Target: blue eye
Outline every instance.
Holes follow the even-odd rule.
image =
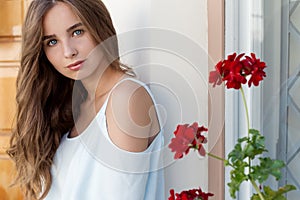
[[[73,32],[73,36],[77,36],[82,34],[84,31],[82,30],[76,30]]]
[[[53,39],[47,42],[48,47],[49,46],[53,46],[57,44],[57,40]]]

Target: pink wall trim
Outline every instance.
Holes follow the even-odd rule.
[[[225,34],[224,27],[225,16],[224,14],[225,0],[207,0],[208,6],[208,47],[209,63],[209,67],[208,71],[212,70],[217,62],[224,57],[224,32]],[[224,91],[224,87],[214,87],[216,88],[209,87],[209,131],[208,135],[209,143],[209,148],[212,153],[221,157],[224,157]],[[224,169],[223,162],[209,157],[208,166],[209,179],[208,184],[208,191],[214,193],[214,197],[211,199],[220,200],[224,200]]]

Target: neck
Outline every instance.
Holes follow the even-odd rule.
[[[104,68],[99,67],[100,69],[95,72],[92,76],[86,79],[82,80],[83,85],[87,91],[88,92],[87,101],[92,101],[92,102],[102,97],[108,93],[111,89],[116,81],[121,78],[124,74],[123,72],[113,69],[109,66],[104,70],[102,69]]]

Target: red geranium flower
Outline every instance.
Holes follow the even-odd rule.
[[[197,122],[196,122],[191,125],[190,126],[186,124],[184,125],[178,125],[176,131],[174,132],[175,138],[172,138],[170,145],[169,143],[169,147],[173,153],[174,151],[175,153],[174,158],[177,159],[182,158],[184,153],[187,155],[191,147],[192,148],[198,150],[199,154],[203,156],[207,155],[206,154],[205,148],[203,146],[204,143],[208,143],[206,137],[201,133],[208,130],[208,129],[203,126],[199,127]]]
[[[175,138],[172,138],[170,145],[169,143],[169,148],[171,148],[171,151],[176,153],[175,154],[174,158],[177,159],[181,158],[183,157],[183,153],[187,154],[188,153],[191,146],[190,144],[192,144],[195,139],[194,128],[190,126],[190,127],[187,124],[183,125],[178,125],[176,131],[174,132],[175,136]]]
[[[240,89],[242,84],[246,84],[247,82],[246,76],[251,75],[248,83],[249,88],[253,82],[253,85],[258,86],[260,81],[266,76],[266,73],[263,71],[266,66],[265,63],[260,61],[260,59],[257,59],[254,53],[251,53],[251,57],[247,56],[242,61],[241,59],[244,55],[244,53],[238,55],[234,53],[230,55],[225,60],[218,62],[216,66],[215,65],[215,70],[210,72],[209,77],[209,83],[212,83],[214,87],[221,84],[224,80],[228,89],[232,88],[236,89]]]
[[[193,200],[197,199],[204,200],[208,200],[209,196],[213,196],[213,194],[212,193],[208,193],[202,192],[201,188],[197,189],[194,189],[186,191],[183,191],[180,193],[173,194],[175,193],[173,189],[171,190],[170,191],[170,198],[169,196],[168,200]]]

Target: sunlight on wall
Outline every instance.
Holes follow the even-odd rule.
[[[207,0],[192,0],[188,3],[180,0],[166,0],[162,1],[158,0],[132,0],[128,1],[110,0],[103,0],[112,16],[117,31],[119,35],[119,41],[121,56],[121,60],[135,69],[142,80],[149,84],[160,107],[165,123],[164,130],[166,150],[171,137],[178,123],[191,123],[196,121],[207,126],[208,105],[207,88],[208,61],[207,54],[208,40],[207,29]],[[166,152],[166,195],[168,196],[169,189],[173,188],[177,191],[201,186],[205,190],[207,190],[208,176],[207,159],[199,159],[199,157],[192,153],[182,160],[174,162],[171,154]]]

